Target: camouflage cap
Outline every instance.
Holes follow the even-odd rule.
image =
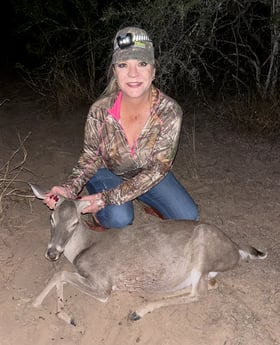
[[[150,64],[155,64],[153,44],[145,30],[135,27],[126,27],[118,32],[115,37],[114,42],[114,50],[112,59],[112,63],[114,64],[120,61],[125,61],[129,59],[135,59],[139,60],[144,61]]]

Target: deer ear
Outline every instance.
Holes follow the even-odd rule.
[[[34,195],[39,199],[44,199],[46,194],[47,194],[47,192],[43,190],[37,185],[29,183],[30,186],[32,190]]]
[[[63,201],[67,199],[68,201],[68,198],[66,198],[63,196],[59,194],[57,195],[58,201],[56,203],[54,208],[57,208]]]

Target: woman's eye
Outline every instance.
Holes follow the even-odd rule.
[[[142,60],[139,64],[139,66],[144,67],[145,67],[149,64],[147,62],[143,61]]]
[[[126,63],[120,63],[116,65],[118,66],[116,67],[121,68],[125,68],[126,67]]]

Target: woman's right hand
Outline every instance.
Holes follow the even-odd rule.
[[[45,196],[44,200],[43,201],[50,209],[54,209],[58,200],[59,200],[59,195],[61,195],[67,198],[68,198],[70,193],[69,192],[67,189],[67,188],[60,186],[55,186],[51,188],[51,189]]]

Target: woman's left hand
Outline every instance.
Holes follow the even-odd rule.
[[[103,200],[102,201],[102,196],[101,192],[96,194],[84,196],[81,197],[81,200],[86,200],[90,202],[90,205],[83,209],[82,212],[83,214],[87,213],[91,213],[95,214],[106,206]]]

